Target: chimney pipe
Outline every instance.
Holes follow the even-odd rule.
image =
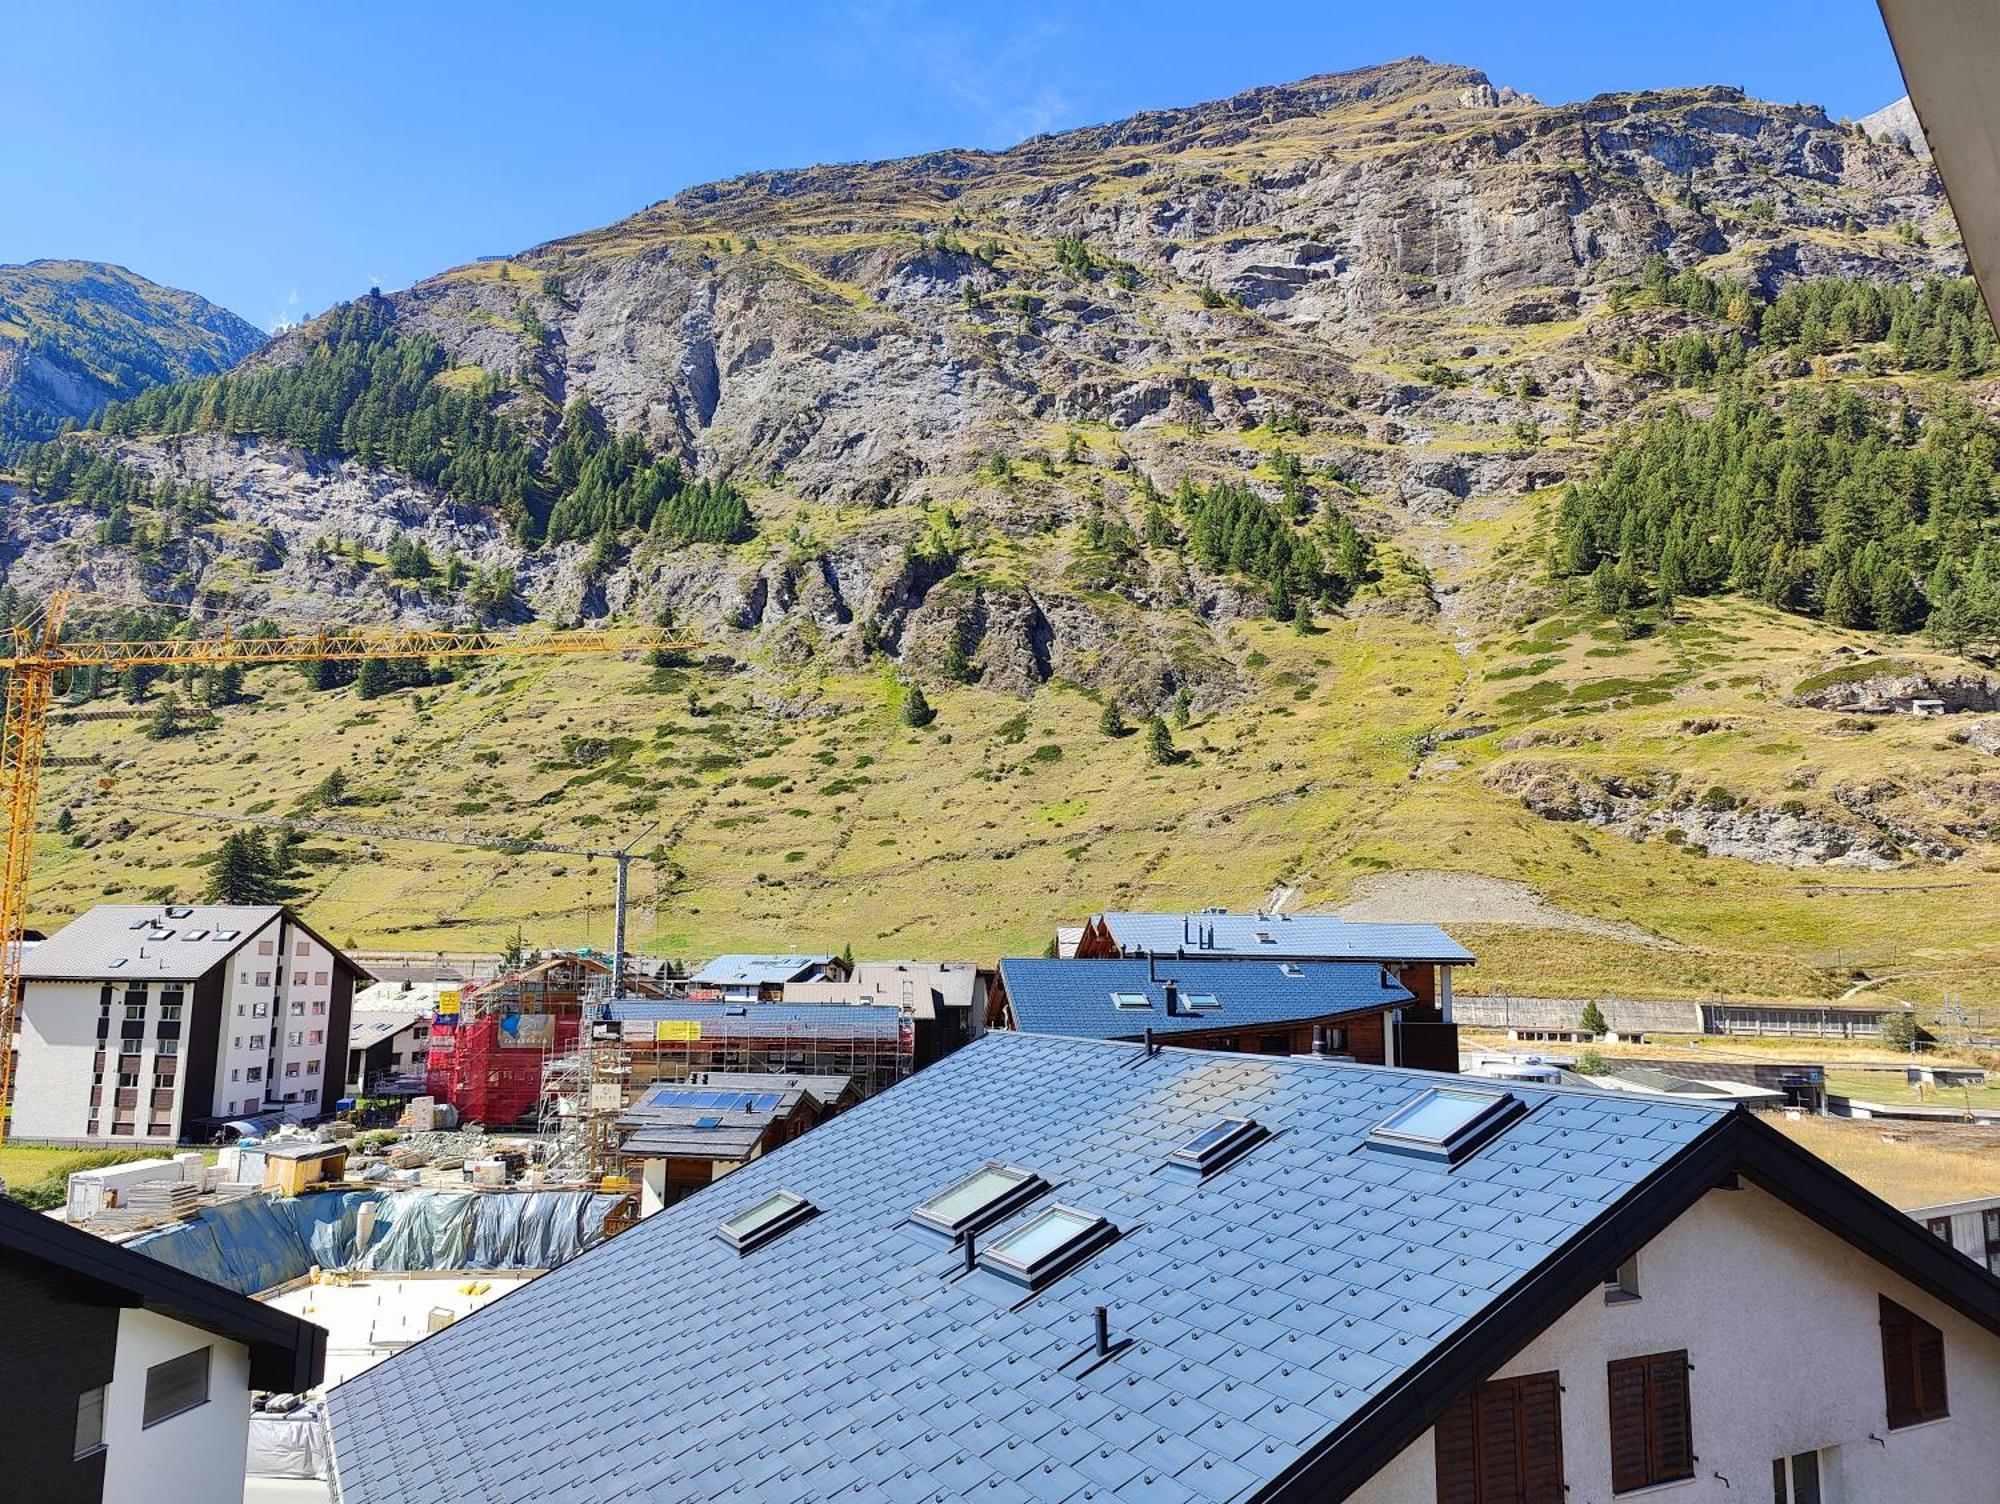
[[[1157,1048],[1153,1029],[1149,1024],[1144,1031],[1144,1055],[1150,1057],[1156,1053]]]
[[[1108,1309],[1104,1306],[1097,1306],[1094,1310],[1095,1338],[1095,1350],[1099,1357],[1107,1356],[1110,1351],[1108,1320]]]
[[[1168,1016],[1176,1016],[1179,1010],[1179,996],[1177,982],[1171,978],[1164,982],[1163,988],[1165,1009]]]
[[[964,1270],[968,1273],[974,1272],[977,1266],[977,1254],[974,1234],[969,1230],[965,1235],[963,1240],[964,1256]]]
[[[1327,1052],[1327,1044],[1325,1026],[1316,1024],[1313,1028],[1312,1035],[1312,1053],[1316,1056],[1324,1056]]]

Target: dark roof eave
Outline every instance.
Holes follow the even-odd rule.
[[[0,1201],[0,1247],[120,1293],[158,1313],[245,1344],[250,1350],[251,1385],[273,1391],[299,1392],[317,1386],[324,1375],[327,1335],[323,1328],[127,1248],[110,1243],[41,1214]]]
[[[1521,1284],[1247,1498],[1257,1504],[1310,1504],[1349,1496],[1430,1429],[1449,1403],[1503,1366],[1602,1281],[1603,1274],[1654,1238],[1704,1195],[1739,1174],[1986,1329],[2000,1335],[2000,1281],[1912,1220],[1740,1108],[1721,1117],[1635,1194],[1600,1218],[1557,1258],[1532,1271]]]

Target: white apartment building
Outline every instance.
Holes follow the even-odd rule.
[[[88,1143],[202,1140],[227,1121],[266,1114],[299,1121],[321,1116],[342,1093],[351,1003],[360,970],[288,910],[279,906],[179,905],[156,906],[103,905],[82,915],[25,957],[13,1133],[28,1140]]]

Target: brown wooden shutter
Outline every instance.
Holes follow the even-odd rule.
[[[1485,1384],[1475,1393],[1478,1430],[1478,1462],[1479,1504],[1522,1504],[1519,1390],[1511,1381]]]
[[[1918,1418],[1916,1362],[1910,1312],[1886,1297],[1879,1297],[1879,1305],[1888,1425],[1893,1428],[1915,1424]]]
[[[1523,1504],[1564,1504],[1560,1402],[1560,1374],[1552,1372],[1527,1376],[1521,1380],[1521,1414]]]
[[[1651,1423],[1653,1482],[1663,1482],[1692,1476],[1694,1459],[1690,1411],[1687,1354],[1683,1351],[1656,1356],[1647,1363],[1647,1400]]]
[[[1434,1435],[1438,1504],[1480,1504],[1477,1479],[1477,1437],[1472,1394],[1466,1394],[1450,1405],[1434,1425]]]
[[[1613,1492],[1622,1492],[1646,1486],[1651,1481],[1647,1435],[1646,1359],[1630,1359],[1611,1362],[1607,1369]]]
[[[1918,1408],[1923,1420],[1939,1419],[1949,1414],[1948,1407],[1943,1336],[1939,1329],[1918,1318],[1912,1318],[1915,1367],[1918,1384]]]

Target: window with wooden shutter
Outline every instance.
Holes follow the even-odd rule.
[[[1683,1350],[1614,1361],[1607,1368],[1613,1491],[1618,1493],[1692,1477],[1695,1459],[1691,1427],[1687,1353]]]
[[[1943,1337],[1941,1330],[1885,1296],[1879,1299],[1888,1426],[1897,1429],[1948,1416],[1948,1406]]]
[[[1434,1428],[1438,1504],[1563,1504],[1560,1374],[1551,1372],[1489,1382],[1461,1397],[1439,1419]]]

